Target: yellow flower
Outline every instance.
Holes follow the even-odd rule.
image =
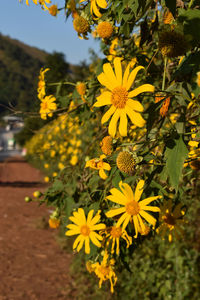
[[[42,7],[43,8],[48,9],[48,6],[47,8],[46,3],[49,4],[52,2],[49,0],[32,0],[34,4],[38,5],[37,4],[39,3]],[[26,5],[29,5],[29,0],[26,0]],[[20,0],[19,0],[20,2],[22,1]]]
[[[44,176],[44,180],[47,184],[48,183],[50,179],[48,179],[50,178],[46,176],[45,178]]]
[[[99,107],[107,105],[112,105],[102,118],[101,123],[103,124],[108,121],[111,116],[112,116],[109,126],[108,131],[111,136],[114,137],[116,133],[117,123],[120,118],[119,131],[122,136],[127,136],[127,114],[130,119],[132,123],[139,127],[143,127],[145,124],[145,120],[142,118],[140,113],[143,112],[144,108],[140,102],[136,100],[132,100],[131,98],[135,97],[144,92],[153,92],[155,87],[149,84],[144,84],[128,93],[128,91],[131,87],[139,70],[144,69],[144,67],[140,66],[136,67],[129,75],[130,68],[129,64],[125,71],[124,76],[122,76],[121,58],[118,57],[114,59],[114,64],[115,74],[112,68],[110,63],[103,64],[103,71],[98,77],[99,82],[106,87],[110,91],[104,91],[98,98],[97,96],[97,101],[94,105],[95,107]]]
[[[122,238],[126,241],[127,245],[127,249],[132,243],[132,237],[131,237],[127,234],[126,230],[122,230],[122,228],[120,227],[113,226],[105,229],[106,236],[104,237],[108,238],[107,245],[108,246],[110,242],[111,241],[112,241],[111,252],[113,255],[115,246],[116,244],[116,254],[119,255],[119,242],[120,238]]]
[[[50,96],[47,96],[41,100],[40,109],[40,114],[42,119],[46,120],[48,115],[48,117],[52,117],[53,113],[51,112],[57,109],[57,107],[56,103],[53,102],[57,100],[56,99],[53,95],[48,95]]]
[[[95,232],[101,230],[105,228],[105,224],[101,223],[97,224],[99,222],[100,218],[100,214],[98,213],[93,217],[94,210],[90,210],[86,219],[85,213],[83,209],[79,208],[77,212],[73,212],[73,216],[69,217],[69,219],[75,224],[70,224],[65,227],[69,228],[69,230],[65,233],[67,236],[78,235],[73,244],[73,249],[77,249],[77,252],[79,252],[83,246],[84,242],[85,244],[85,253],[89,254],[90,252],[90,241],[91,239],[92,243],[98,247],[102,247],[100,241],[104,238]]]
[[[121,215],[117,222],[116,227],[119,227],[123,222],[122,229],[123,230],[125,229],[129,222],[133,221],[135,229],[135,234],[134,238],[138,236],[138,231],[140,231],[140,227],[143,231],[146,228],[142,219],[143,218],[152,225],[155,226],[156,222],[156,219],[145,211],[159,212],[161,210],[155,206],[148,206],[148,204],[157,199],[161,199],[161,196],[155,196],[147,198],[141,201],[139,201],[141,197],[143,190],[144,185],[144,181],[140,180],[137,185],[134,193],[129,185],[120,181],[119,186],[121,191],[115,188],[110,190],[111,195],[110,195],[105,198],[115,203],[123,205],[123,207],[112,209],[105,214],[109,219],[118,215]]]
[[[77,31],[78,35],[79,38],[81,39],[85,38],[83,39],[89,39],[86,37],[88,32],[90,28],[90,26],[88,22],[84,17],[77,15],[76,15],[73,21],[73,26],[76,31]]]
[[[197,77],[196,82],[199,87],[200,87],[200,72],[197,72]]]
[[[70,164],[74,166],[75,165],[77,164],[78,160],[78,159],[77,155],[74,155],[71,157]]]
[[[53,172],[52,176],[55,177],[59,174],[57,172]]]
[[[58,12],[58,9],[57,4],[55,5],[53,5],[48,8],[49,13],[53,16],[57,16]]]
[[[103,138],[100,144],[102,152],[107,155],[111,155],[113,150],[112,143],[112,138],[111,136],[107,136]]]
[[[100,158],[95,158],[90,160],[86,162],[85,168],[89,167],[96,170],[99,170],[99,176],[103,179],[105,180],[108,176],[106,174],[104,170],[110,171],[111,168],[109,164],[104,162],[103,163],[103,159],[107,156],[104,155],[101,155]]]
[[[81,98],[85,103],[86,101],[84,97],[85,93],[86,95],[86,84],[83,82],[78,82],[76,85],[76,89],[78,93],[81,97]]]
[[[49,168],[49,164],[45,163],[47,164],[44,164],[44,168],[48,169]]]
[[[40,73],[38,77],[39,81],[38,82],[38,87],[37,91],[38,93],[38,97],[41,101],[43,99],[46,93],[45,90],[45,78],[44,74],[51,69],[47,68],[45,69],[41,68],[40,71]]]
[[[115,292],[114,291],[114,287],[116,283],[117,279],[117,277],[113,269],[114,269],[114,261],[112,258],[109,262],[108,257],[109,259],[108,254],[106,250],[102,261],[100,265],[99,262],[97,262],[91,265],[91,271],[95,270],[94,271],[95,273],[100,280],[99,281],[99,288],[101,288],[102,284],[103,281],[110,280],[111,289],[111,293]]]
[[[97,32],[100,37],[104,39],[107,39],[111,37],[113,32],[113,27],[111,23],[107,21],[102,21],[104,22],[100,22],[97,27]]]
[[[116,56],[117,52],[115,49],[117,48],[118,44],[118,38],[116,38],[112,40],[111,45],[109,49],[109,54],[111,54],[107,56],[107,58],[109,61],[113,61],[111,60]]]
[[[58,164],[58,168],[61,170],[63,170],[65,167],[63,163],[59,162]]]
[[[49,222],[50,229],[51,228],[55,229],[58,228],[60,225],[60,220],[56,218],[52,218],[50,217],[48,222]]]
[[[107,4],[106,0],[91,0],[90,8],[90,12],[94,19],[100,18],[102,15],[99,10],[101,9],[99,8],[105,9],[107,8]],[[87,1],[85,0],[81,0],[80,3]]]
[[[163,204],[160,208],[160,212],[159,219],[160,225],[157,229],[157,231],[163,238],[167,233],[169,242],[173,241],[172,240],[172,234],[174,234],[177,239],[182,235],[183,235],[183,231],[180,225],[186,222],[182,218],[185,213],[182,209],[182,204],[180,203],[173,208],[175,209],[172,209],[173,204],[171,199],[168,201],[165,200]]]
[[[136,163],[131,153],[127,151],[121,151],[118,155],[116,160],[117,166],[119,170],[128,174],[133,174],[134,172]]]

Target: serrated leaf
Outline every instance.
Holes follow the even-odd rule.
[[[184,162],[187,156],[188,152],[188,150],[185,144],[181,135],[180,135],[175,139],[171,140],[167,143],[167,147],[165,152],[166,164],[166,168],[170,181],[171,184],[176,190],[177,191],[182,172]]]

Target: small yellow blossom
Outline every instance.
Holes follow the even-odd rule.
[[[115,244],[116,246],[116,254],[119,255],[120,249],[119,244],[120,246],[120,238],[124,239],[126,241],[127,247],[128,248],[132,243],[132,237],[127,234],[126,230],[122,230],[122,228],[120,227],[113,226],[111,227],[107,228],[101,233],[104,234],[105,232],[105,237],[107,240],[106,246],[107,248],[110,243],[112,240],[111,253],[113,254],[115,250]]]
[[[110,171],[111,169],[110,165],[107,163],[103,162],[103,160],[106,156],[105,155],[101,155],[100,158],[95,158],[90,160],[86,162],[85,168],[89,167],[96,170],[99,170],[99,176],[103,179],[105,180],[108,176],[106,174],[104,170]]]
[[[46,120],[48,115],[48,117],[51,117],[53,116],[52,110],[53,111],[57,109],[57,107],[56,103],[53,103],[57,100],[56,99],[53,95],[48,95],[50,96],[45,96],[41,101],[40,107],[40,111],[41,119],[42,119]]]
[[[58,8],[56,3],[55,5],[50,6],[48,9],[49,13],[53,16],[57,16],[58,12]]]
[[[48,183],[50,179],[49,178],[47,175],[45,178],[44,176],[44,180],[47,184]]]
[[[114,266],[115,262],[113,259],[109,260],[108,259],[109,257],[107,252],[106,250],[103,259],[101,263],[97,262],[91,265],[91,271],[95,270],[94,271],[95,273],[100,280],[99,281],[99,288],[101,288],[103,281],[109,280],[110,282],[111,287],[110,289],[112,294],[114,291],[114,287],[117,281],[117,277],[114,271]]]
[[[104,22],[100,22],[97,27],[97,32],[100,38],[101,37],[103,39],[107,39],[111,37],[113,32],[113,25],[111,23],[107,21],[102,21]]]
[[[56,218],[51,218],[50,216],[48,223],[49,221],[49,224],[50,228],[57,229],[60,225],[60,220]]]
[[[196,82],[199,87],[200,87],[200,72],[197,72],[197,77]]]
[[[160,225],[157,229],[157,232],[163,237],[168,234],[168,238],[169,242],[172,242],[173,237],[173,233],[178,240],[182,234],[183,236],[183,230],[181,227],[181,225],[186,222],[184,221],[182,217],[184,216],[185,212],[182,208],[183,205],[181,203],[177,204],[173,209],[173,204],[171,199],[168,201],[165,200],[163,204],[160,208],[160,212],[159,219]]]

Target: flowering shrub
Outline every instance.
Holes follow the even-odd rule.
[[[110,287],[112,294],[117,285],[118,270],[123,267],[128,269],[137,253],[150,240],[166,239],[170,243],[177,239],[185,240],[185,227],[188,226],[187,211],[188,197],[191,202],[196,200],[191,196],[196,187],[194,183],[199,178],[200,160],[199,135],[199,99],[200,91],[199,80],[200,58],[199,35],[200,11],[196,1],[112,1],[98,0],[84,1],[66,0],[63,7],[67,17],[72,15],[74,28],[80,38],[86,39],[89,33],[101,41],[102,51],[105,56],[103,60],[97,59],[91,63],[89,75],[81,82],[74,83],[66,82],[55,83],[55,95],[46,95],[45,69],[41,70],[38,86],[38,97],[41,102],[41,118],[51,118],[53,113],[56,118],[40,130],[27,144],[28,156],[42,163],[45,171],[50,178],[51,185],[45,193],[39,196],[39,201],[55,207],[56,215],[50,218],[50,227],[66,226],[66,236],[73,241],[73,251],[84,251],[87,259],[87,270],[99,277],[99,288],[106,281],[110,281]],[[65,84],[74,85],[74,91],[66,96],[59,93],[59,88]],[[54,15],[48,6],[49,1],[38,1],[42,8]]]

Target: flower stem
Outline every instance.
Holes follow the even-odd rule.
[[[56,83],[49,83],[48,86],[52,86],[62,84],[67,85],[71,85],[76,86],[76,84],[71,82],[60,82]]]
[[[164,70],[163,75],[162,88],[162,92],[165,88],[165,84],[166,76],[166,71],[167,61],[167,57],[165,57],[164,60]]]

